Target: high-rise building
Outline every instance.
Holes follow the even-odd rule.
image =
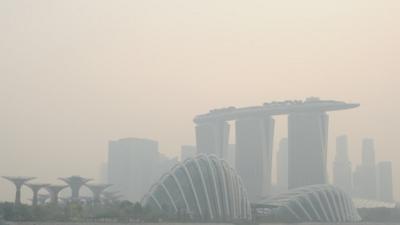
[[[309,112],[302,112],[290,113],[288,119],[288,138],[289,142],[288,147],[288,167],[289,189],[310,185],[327,183],[327,169],[326,165],[327,157],[327,144],[328,124],[329,116],[324,112],[317,112],[311,111]]]
[[[195,156],[197,151],[197,150],[196,146],[190,145],[185,145],[181,146],[181,155],[180,159],[182,162],[189,158],[191,158]]]
[[[223,121],[207,123],[198,124],[196,127],[196,139],[197,153],[202,154],[215,154],[218,158],[222,158],[228,147],[229,134],[229,130],[230,126],[227,122]]]
[[[167,172],[179,162],[177,157],[170,158],[166,156],[163,154],[159,153],[158,156],[154,179],[156,180],[160,178],[163,174]]]
[[[271,190],[272,152],[274,128],[274,118],[266,116],[268,117],[252,118],[244,118],[236,120],[236,162],[235,166],[238,173],[241,177],[245,186],[246,186],[250,200],[255,201],[269,194]]]
[[[378,196],[379,200],[383,201],[392,202],[393,200],[393,191],[392,170],[392,163],[389,161],[386,161],[378,163],[377,175],[378,185]]]
[[[158,142],[149,139],[131,138],[127,138],[109,142],[108,161],[108,183],[114,185],[109,188],[115,191],[119,191],[123,199],[129,200],[133,202],[140,201],[143,196],[148,190],[156,178],[158,157]]]
[[[227,161],[232,168],[235,168],[236,162],[236,145],[234,144],[229,144],[228,147],[227,152],[224,157],[223,159]]]
[[[284,191],[288,189],[288,139],[286,138],[282,138],[279,144],[279,149],[277,153],[277,184],[279,191]]]
[[[107,183],[108,181],[108,177],[107,179],[108,173],[108,166],[106,162],[102,162],[104,163],[101,163],[100,167],[99,176],[99,181],[102,183]]]
[[[333,183],[334,185],[339,187],[350,195],[352,192],[353,187],[352,180],[352,171],[351,162],[349,161],[348,152],[348,141],[347,136],[344,135],[342,136],[337,137],[336,142],[336,153],[335,160],[333,164]]]
[[[243,107],[239,108],[233,106],[211,110],[207,113],[198,115],[193,120],[196,124],[195,130],[196,136],[196,144],[198,153],[213,154],[220,158],[227,160],[226,153],[229,147],[230,121],[235,122],[235,147],[236,151],[235,158],[235,167],[242,179],[248,191],[250,200],[257,201],[271,192],[271,177],[272,151],[274,131],[274,116],[283,115],[289,115],[288,130],[288,188],[294,188],[309,185],[327,183],[327,170],[326,166],[327,154],[328,120],[327,112],[355,108],[360,104],[350,104],[343,102],[328,100],[321,100],[312,96],[304,101],[297,101],[267,102],[260,106]]]
[[[357,166],[353,176],[354,180],[354,195],[360,198],[371,199],[377,199],[377,186],[376,173],[375,156],[374,143],[373,139],[364,139],[362,143],[362,161],[361,165]]]
[[[369,138],[367,138],[363,140],[362,145],[362,165],[369,166],[375,166],[375,153],[374,140]]]

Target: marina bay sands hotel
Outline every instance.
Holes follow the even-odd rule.
[[[328,124],[329,118],[327,112],[354,108],[360,105],[330,100],[326,101],[311,97],[303,101],[290,101],[266,103],[260,106],[241,108],[231,107],[213,110],[206,114],[199,115],[194,117],[197,149],[198,153],[209,154],[214,154],[224,159],[227,153],[229,140],[230,121],[235,121],[236,169],[247,189],[251,201],[265,196],[271,191],[272,154],[274,131],[274,121],[273,116],[282,115],[288,115],[288,183],[289,189],[314,184],[327,184],[327,150]]]

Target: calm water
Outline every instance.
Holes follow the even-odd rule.
[[[7,225],[128,225],[125,223],[74,223],[58,223],[50,222],[46,223],[30,222],[8,222]],[[301,225],[339,225],[337,224],[346,225],[400,225],[397,223],[301,223]],[[229,225],[231,224],[215,223],[178,223],[176,224],[179,225]],[[174,225],[177,223],[146,223],[145,224],[146,225]],[[272,224],[273,223],[268,223],[264,225],[283,225],[282,223],[278,223]],[[130,223],[128,223],[133,225],[135,224],[137,225],[145,223]],[[297,225],[295,224],[289,224],[292,225]],[[262,225],[264,224],[259,224]]]

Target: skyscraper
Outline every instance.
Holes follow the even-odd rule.
[[[220,158],[222,158],[228,147],[229,131],[230,126],[227,122],[223,121],[219,121],[217,122],[197,124],[196,129],[196,139],[197,153],[202,154],[213,154]]]
[[[99,181],[102,183],[107,183],[108,179],[107,180],[108,172],[108,166],[106,162],[102,162],[104,163],[101,163],[99,171]]]
[[[161,176],[167,172],[173,167],[177,164],[179,163],[178,158],[179,157],[176,157],[170,158],[163,154],[159,153],[158,156],[158,158],[156,164],[155,176],[154,179],[156,180],[160,178]]]
[[[127,138],[109,142],[108,161],[108,183],[113,185],[110,189],[120,192],[123,199],[129,200],[135,202],[140,200],[150,187],[155,179],[157,172],[158,150],[158,142],[149,139],[131,138]]]
[[[288,128],[288,188],[294,188],[309,185],[327,183],[327,170],[326,166],[327,154],[328,120],[327,112],[355,108],[360,104],[349,104],[344,102],[329,100],[321,100],[312,96],[304,101],[297,101],[267,102],[260,106],[254,106],[237,108],[233,106],[211,110],[207,113],[198,115],[193,120],[196,124],[195,130],[196,136],[196,144],[198,153],[213,154],[220,158],[228,159],[225,154],[228,150],[230,121],[235,121],[235,147],[236,151],[235,160],[235,167],[248,190],[250,201],[256,201],[268,194],[271,189],[271,177],[272,151],[274,132],[274,121],[273,116],[284,115],[289,115]]]
[[[248,191],[250,201],[255,201],[269,194],[271,190],[272,151],[274,128],[274,118],[266,116],[268,117],[252,118],[244,118],[236,120],[236,169]]]
[[[232,168],[237,168],[235,167],[236,163],[236,145],[234,144],[229,144],[228,147],[227,152],[224,157],[224,161],[225,160],[229,163]]]
[[[277,183],[279,190],[280,191],[284,191],[288,189],[288,139],[286,138],[282,138],[279,144],[279,149],[277,155]]]
[[[335,160],[333,164],[333,184],[339,187],[350,195],[352,192],[353,187],[352,180],[352,171],[351,162],[349,161],[348,154],[348,141],[347,136],[344,135],[342,136],[337,137],[336,142],[336,155]]]
[[[181,155],[180,159],[182,162],[186,160],[187,158],[191,158],[195,156],[197,151],[197,150],[196,146],[190,145],[184,145],[182,146],[181,147]]]
[[[374,140],[369,138],[367,138],[363,140],[362,145],[362,165],[369,166],[375,166],[375,153]]]
[[[393,200],[393,191],[392,170],[392,163],[389,161],[386,161],[378,163],[377,175],[378,185],[378,196],[379,200],[383,201],[392,202]]]
[[[353,176],[354,178],[354,192],[355,196],[362,198],[369,199],[377,199],[377,186],[376,173],[375,156],[374,143],[373,139],[364,139],[362,143],[362,161],[361,165],[357,166]]]
[[[288,149],[288,167],[289,189],[316,184],[323,184],[327,183],[327,166],[326,168],[327,154],[328,116],[325,112],[311,111],[309,112],[302,112],[290,113],[288,119],[288,136],[289,142]]]

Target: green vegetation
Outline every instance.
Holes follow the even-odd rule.
[[[392,209],[390,208],[378,208],[364,209],[360,209],[358,210],[360,215],[365,222],[386,223],[396,223],[400,222],[400,208],[398,205],[397,207]]]
[[[43,222],[48,221],[71,222],[102,221],[107,222],[120,222],[143,221],[150,221],[157,222],[162,216],[142,207],[140,203],[132,203],[128,201],[123,201],[121,202],[115,202],[103,204],[86,204],[74,202],[70,202],[58,205],[50,204],[40,205],[35,207],[27,205],[14,205],[14,203],[4,202],[6,203],[0,203],[0,217],[2,216],[5,221],[39,221]]]

